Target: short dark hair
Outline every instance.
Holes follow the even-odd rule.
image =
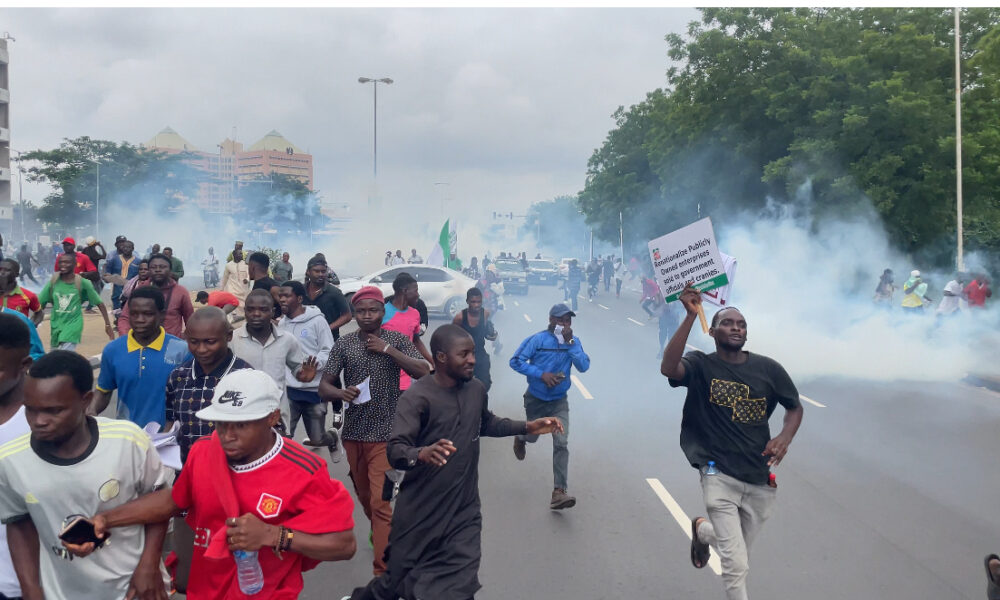
[[[75,352],[63,350],[54,350],[44,355],[35,361],[29,370],[29,375],[36,379],[48,379],[62,375],[66,375],[70,377],[76,390],[81,394],[85,394],[92,389],[94,381],[93,370],[89,361]]]
[[[269,302],[273,303],[274,301],[270,291],[262,288],[258,288],[251,291],[247,296],[244,302],[244,306],[251,298],[260,297],[267,298]]]
[[[165,247],[161,249],[165,252],[166,251],[174,252],[172,251],[174,250],[170,247]]]
[[[13,314],[5,314],[0,311],[0,348],[15,349],[29,349],[31,342],[29,327],[23,320]]]
[[[0,259],[0,263],[6,263],[10,264],[11,271],[13,276],[16,277],[19,275],[20,270],[20,266],[19,262],[11,258],[5,258],[1,260]]]
[[[260,252],[252,252],[247,259],[247,262],[251,263],[255,263],[261,266],[266,269],[270,267],[270,260],[267,254]]]
[[[721,319],[721,314],[728,310],[740,310],[734,306],[728,306],[721,308],[715,312],[712,318],[711,323],[711,327],[716,327]]]
[[[462,338],[472,338],[466,330],[459,326],[452,324],[446,324],[438,327],[431,336],[430,345],[430,353],[435,357],[438,352],[443,352],[447,353],[452,346],[455,340]]]
[[[150,285],[146,285],[135,289],[129,297],[127,301],[130,305],[133,300],[139,298],[144,298],[153,300],[156,307],[159,312],[164,312],[166,309],[166,302],[162,292],[157,287]]]
[[[204,291],[201,291],[197,292],[195,301],[198,302],[207,302],[209,296],[208,292]]]
[[[411,275],[405,272],[400,272],[395,278],[392,284],[393,291],[396,293],[401,293],[404,289],[410,285],[417,283],[417,280]]]
[[[279,285],[282,287],[287,287],[292,289],[293,293],[297,296],[304,298],[306,297],[306,290],[304,285],[300,281],[294,280],[290,280],[284,282]]]
[[[474,297],[482,297],[482,291],[477,287],[471,287],[467,292],[466,296],[467,300]]]
[[[154,253],[145,260],[148,266],[153,260],[160,259],[166,262],[171,268],[173,265],[171,258],[162,253]]]

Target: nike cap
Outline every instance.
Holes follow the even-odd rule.
[[[263,419],[278,409],[282,393],[280,389],[271,377],[264,372],[251,369],[242,369],[223,376],[216,385],[210,405],[196,412],[195,416],[203,421],[222,422],[245,422]]]

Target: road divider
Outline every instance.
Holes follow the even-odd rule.
[[[571,380],[583,397],[587,400],[593,400],[594,398],[589,391],[583,384],[579,378],[575,375],[571,375]]]
[[[658,479],[654,478],[646,478],[647,482],[678,524],[689,540],[691,539],[691,520]],[[713,552],[709,559],[708,565],[717,575],[721,575],[721,564],[718,558],[717,553]]]

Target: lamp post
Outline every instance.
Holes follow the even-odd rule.
[[[373,83],[373,183],[377,182],[377,87],[379,83],[387,85],[394,83],[391,78],[377,78],[359,77],[358,82],[362,84]],[[369,199],[369,207],[371,204],[371,196]]]

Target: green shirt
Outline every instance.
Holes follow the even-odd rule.
[[[178,281],[184,276],[184,271],[183,264],[181,260],[177,258],[171,258],[171,269],[172,273]]]
[[[53,286],[50,280],[43,288],[38,296],[42,308],[51,303],[53,307],[50,318],[51,334],[51,347],[55,348],[58,344],[66,342],[78,344],[82,339],[83,321],[82,300],[85,299],[95,306],[102,304],[100,297],[89,280],[81,277],[79,293],[74,283],[67,283],[58,278]]]

